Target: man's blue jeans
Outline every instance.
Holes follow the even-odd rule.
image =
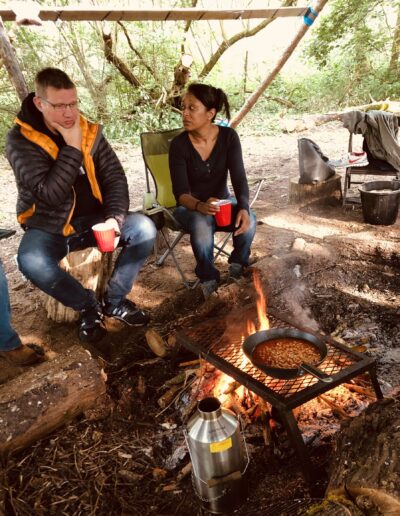
[[[11,312],[8,289],[7,282],[3,267],[0,261],[0,351],[9,351],[15,349],[21,345],[21,341],[16,331],[11,327]]]
[[[195,270],[197,276],[201,282],[220,279],[220,274],[218,270],[214,265],[214,234],[216,231],[229,232],[234,232],[236,228],[234,227],[237,211],[237,206],[235,200],[232,205],[232,222],[229,226],[217,227],[214,216],[208,215],[204,215],[195,211],[189,210],[182,206],[177,207],[174,212],[174,216],[182,226],[190,235],[191,244],[197,264]],[[248,266],[251,246],[256,230],[256,218],[254,213],[250,209],[250,228],[244,233],[233,238],[233,250],[229,258],[229,263],[237,263],[243,266]]]
[[[31,228],[26,231],[22,239],[18,252],[18,262],[20,270],[34,285],[66,306],[78,311],[96,305],[96,300],[93,292],[84,288],[79,282],[59,266],[59,262],[70,252],[96,246],[95,238],[91,229],[92,225],[102,221],[97,218],[89,217],[82,217],[73,221],[76,233],[68,237],[48,233],[39,229]],[[152,221],[142,214],[134,213],[127,216],[121,230],[121,236],[119,245],[122,249],[116,261],[114,269],[105,293],[105,301],[116,307],[131,290],[134,282],[145,260],[149,255],[152,249],[156,234],[156,229]]]

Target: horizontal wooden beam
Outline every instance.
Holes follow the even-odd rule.
[[[292,17],[304,15],[308,7],[286,7],[271,9],[208,9],[188,8],[166,9],[137,9],[133,10],[129,9],[123,10],[112,8],[88,8],[70,7],[39,8],[39,18],[43,21],[106,21],[166,21],[193,20],[197,21],[206,20],[226,20],[230,19],[234,20],[243,19],[267,19],[281,17]],[[10,9],[0,9],[0,15],[3,21],[16,21],[16,15],[14,11]],[[28,11],[25,16],[29,17]]]

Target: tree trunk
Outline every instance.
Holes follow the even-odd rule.
[[[364,514],[371,514],[396,515],[400,514],[400,415],[400,399],[389,398],[374,403],[367,408],[365,412],[355,418],[343,423],[338,439],[332,465],[333,469],[327,491],[328,495],[338,496],[346,501],[346,506],[351,503]]]
[[[390,74],[396,74],[398,70],[399,61],[400,53],[400,5],[399,3],[397,14],[396,25],[394,33],[389,66],[388,70]]]
[[[105,393],[105,375],[97,361],[93,359],[88,351],[79,346],[73,346],[68,350],[51,360],[33,367],[0,387],[0,456],[4,457],[12,451],[23,449],[71,420],[77,415],[94,406],[99,397]]]
[[[0,18],[0,55],[6,68],[11,81],[15,88],[18,96],[22,102],[29,93],[28,88],[18,62],[15,52],[7,35],[2,19]]]
[[[323,181],[313,184],[299,184],[299,178],[291,178],[289,186],[289,204],[308,204],[312,202],[318,201],[323,204],[328,198],[335,198],[339,200],[342,198],[341,183],[341,177],[338,173],[325,181]]]
[[[125,79],[132,85],[137,88],[142,86],[138,78],[133,74],[129,68],[113,51],[113,43],[111,35],[103,32],[102,36],[104,44],[104,51],[106,59],[113,65],[114,65]]]
[[[301,40],[308,30],[309,26],[303,23],[295,37],[290,44],[273,69],[264,80],[254,93],[250,97],[238,113],[231,122],[230,126],[235,128],[241,121],[252,108],[262,94],[275,78],[294,51]],[[328,0],[319,0],[314,10],[318,14],[321,12]]]
[[[86,288],[94,291],[99,299],[102,297],[107,282],[111,274],[112,268],[112,253],[102,253],[96,248],[89,248],[87,249],[70,253],[60,262],[60,266],[75,278]],[[57,322],[71,322],[77,320],[79,316],[78,312],[65,306],[52,297],[45,295],[45,306],[48,318]]]

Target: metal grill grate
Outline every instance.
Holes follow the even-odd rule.
[[[223,371],[270,401],[279,400],[292,407],[296,406],[364,371],[370,368],[373,360],[368,357],[353,351],[323,336],[318,336],[327,342],[328,350],[327,357],[318,367],[324,372],[334,378],[334,382],[330,384],[324,384],[314,377],[307,374],[288,380],[277,379],[267,375],[252,364],[242,352],[244,337],[241,333],[227,332],[227,324],[225,318],[215,318],[193,327],[178,335],[178,339],[182,345],[194,352],[199,353],[207,360]],[[297,328],[293,323],[279,319],[269,313],[270,328]]]
[[[298,454],[305,477],[310,480],[312,466],[302,438],[292,411],[296,407],[343,383],[364,372],[368,372],[377,397],[382,399],[382,394],[376,377],[375,360],[364,355],[353,351],[327,337],[319,335],[320,339],[324,340],[328,348],[328,355],[318,367],[333,378],[331,383],[325,383],[308,374],[289,380],[280,380],[267,375],[252,365],[242,351],[244,336],[247,332],[242,330],[246,319],[246,313],[239,313],[235,319],[231,315],[229,323],[226,318],[209,319],[203,323],[177,334],[178,343],[202,357],[222,371],[267,401],[277,409],[293,444]],[[296,326],[290,321],[285,321],[270,311],[268,315],[271,328],[294,328],[308,331]]]

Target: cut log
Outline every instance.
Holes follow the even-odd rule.
[[[13,451],[24,448],[70,421],[77,415],[94,406],[106,390],[105,381],[106,377],[99,364],[88,351],[79,346],[72,346],[69,350],[57,356],[52,360],[40,364],[8,382],[0,387],[0,456],[3,457]]]
[[[341,175],[337,174],[324,181],[314,184],[299,184],[299,178],[291,178],[289,186],[289,204],[308,204],[315,201],[322,202],[329,198],[335,198],[339,200],[342,198],[341,181]]]
[[[327,491],[329,497],[337,496],[346,501],[346,506],[352,502],[362,514],[371,514],[396,515],[400,514],[400,399],[389,398],[371,404],[364,413],[347,422],[343,423],[336,445],[336,449],[333,459],[331,476]]]
[[[96,248],[90,248],[69,253],[60,263],[60,266],[80,282],[85,288],[93,290],[99,299],[103,296],[104,290],[112,271],[112,267],[113,253],[102,253]],[[78,312],[65,306],[52,297],[45,295],[45,306],[48,318],[58,322],[71,322],[77,320],[79,316]]]

